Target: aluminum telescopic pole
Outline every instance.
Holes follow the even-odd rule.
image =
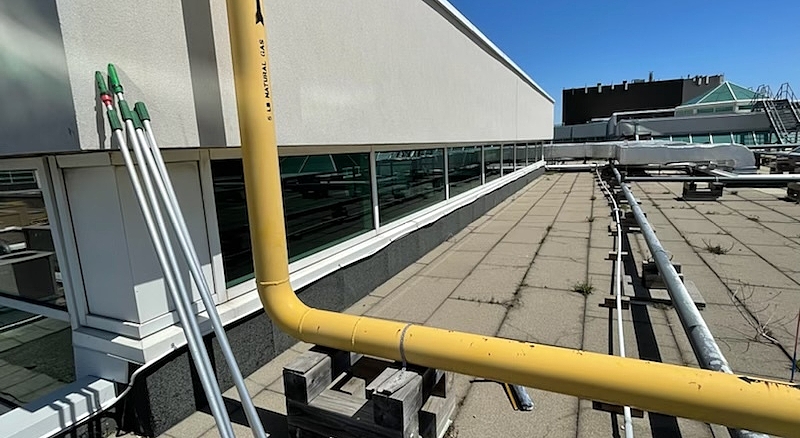
[[[231,348],[211,294],[211,290],[201,271],[201,265],[187,227],[168,172],[161,153],[154,135],[149,114],[144,103],[138,101],[133,107],[143,124],[147,139],[143,144],[148,145],[143,151],[146,164],[153,176],[158,190],[195,283],[199,291],[224,357],[230,369],[233,380],[241,398],[244,410],[251,428],[257,438],[267,438],[266,434],[246,386],[237,362]]]
[[[185,300],[185,287],[179,275],[174,275],[174,252],[170,258],[171,247],[157,204],[150,204],[142,189],[141,183],[128,150],[128,146],[113,104],[113,98],[106,87],[105,82],[100,72],[96,72],[95,77],[101,99],[107,111],[110,126],[117,141],[136,196],[138,201],[159,262],[162,268],[167,285],[180,319],[183,324],[188,346],[196,365],[199,376],[220,434],[224,438],[234,438],[229,417],[225,409],[217,381],[213,378],[213,374],[206,348],[202,342],[196,320]],[[128,107],[123,97],[119,102],[121,113],[136,153],[137,149],[136,127],[134,120],[138,123],[138,118]],[[114,91],[121,95],[123,89],[116,80]],[[143,171],[143,178],[147,187],[150,183]],[[142,162],[140,158],[137,153],[137,161]],[[148,192],[152,192],[151,185]]]

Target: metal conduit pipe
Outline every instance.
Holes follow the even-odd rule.
[[[660,242],[627,184],[623,182],[623,178],[617,169],[612,166],[612,170],[629,205],[649,249],[652,257],[664,282],[683,327],[688,337],[696,358],[702,368],[710,370],[733,374],[732,370],[717,344],[714,338],[670,259],[669,255]],[[767,435],[744,430],[730,430],[732,437],[767,438]]]
[[[800,174],[766,174],[762,175],[717,176],[700,176],[678,175],[672,176],[662,175],[642,177],[624,177],[623,182],[710,182],[733,183],[778,183],[800,181]]]
[[[598,169],[594,169],[600,185],[612,203],[616,229],[615,249],[616,251],[614,269],[614,284],[615,302],[617,321],[617,334],[619,346],[619,353],[620,357],[626,357],[622,312],[623,308],[622,303],[622,227],[620,211],[618,203],[612,191],[601,177]],[[626,438],[634,438],[633,430],[631,410],[629,406],[623,406],[623,413]]]
[[[227,0],[227,5],[236,96],[256,283],[265,311],[280,329],[297,338],[307,342],[515,384],[673,415],[736,427],[751,428],[789,437],[800,437],[800,389],[788,384],[725,374],[717,372],[485,336],[368,317],[349,315],[307,307],[296,295],[290,284],[283,208],[267,51],[265,22],[261,2]]]

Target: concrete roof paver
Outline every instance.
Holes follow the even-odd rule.
[[[457,250],[450,251],[433,261],[425,268],[418,273],[428,277],[438,277],[456,279],[464,279],[474,269],[485,255],[485,251],[488,251],[499,239],[498,235],[498,239],[493,242],[490,246],[487,242],[484,251],[472,250],[465,250],[459,246]],[[479,235],[482,236],[490,236],[495,237],[496,235]],[[474,242],[469,244],[474,245]]]
[[[481,263],[482,265],[529,267],[531,263],[538,247],[529,244],[513,243],[501,241],[488,253]]]
[[[427,277],[419,276],[409,280],[390,295],[367,311],[364,315],[383,317],[398,320],[420,323],[424,323],[459,284],[461,279]]]
[[[470,301],[460,299],[448,298],[425,323],[426,326],[437,327],[452,330],[464,331],[493,337],[497,332],[506,314],[506,309],[503,305],[491,303]]]
[[[543,256],[539,255],[535,260],[530,270],[524,280],[524,285],[534,287],[538,287],[565,290],[571,290],[576,284],[584,282],[586,278],[586,268],[585,263],[571,260],[567,258],[558,258]]]
[[[498,266],[491,266],[480,264],[455,289],[450,296],[464,300],[491,302],[505,302],[513,299],[515,292],[523,280],[528,267]]]

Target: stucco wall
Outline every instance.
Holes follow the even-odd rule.
[[[552,135],[552,102],[525,80],[435,0],[376,0],[322,1],[265,0],[279,142],[283,145],[372,144],[549,139]],[[33,126],[13,130],[14,148],[0,147],[0,155],[110,148],[110,135],[96,97],[92,73],[111,62],[117,65],[129,101],[143,100],[148,104],[161,145],[168,147],[239,145],[225,0],[169,2],[150,0],[124,3],[87,0],[49,0],[39,12],[17,6],[15,0],[0,0],[0,7],[14,10],[21,28],[35,18],[51,52],[53,78],[39,78],[44,68],[24,64],[27,73],[9,81],[10,74],[0,77],[0,89],[22,90],[21,98],[0,103],[2,115],[13,112],[27,115]],[[57,87],[34,107],[24,98],[47,83]],[[31,52],[39,39],[21,43]],[[34,130],[29,139],[22,134]]]

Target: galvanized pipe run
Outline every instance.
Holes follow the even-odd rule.
[[[624,177],[623,182],[708,182],[731,183],[748,183],[752,184],[765,183],[784,183],[800,181],[800,174],[774,174],[765,175],[749,175],[727,176],[701,176],[679,175],[669,176],[663,175],[640,177]]]
[[[652,257],[665,284],[679,318],[688,337],[696,358],[702,368],[732,374],[733,372],[717,344],[714,338],[670,259],[669,255],[660,242],[638,203],[624,179],[617,169],[612,166],[611,168],[629,205],[649,249]],[[767,435],[744,430],[738,430],[730,429],[731,436],[746,438],[767,437]]]
[[[600,185],[612,203],[616,229],[615,248],[616,252],[614,268],[614,282],[615,302],[617,321],[617,331],[619,347],[619,356],[626,357],[623,323],[622,306],[622,225],[620,211],[618,203],[612,191],[601,177],[598,169],[594,169]],[[633,429],[631,408],[627,405],[623,407],[623,414],[626,438],[634,438]]]

